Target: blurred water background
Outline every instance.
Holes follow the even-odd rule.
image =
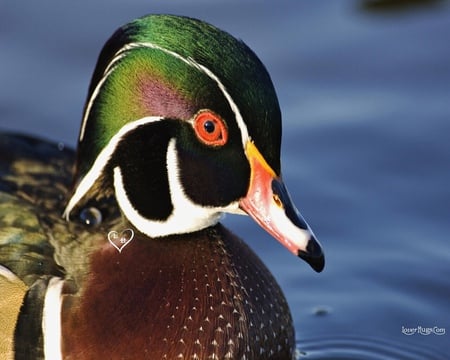
[[[267,66],[277,89],[284,119],[283,173],[293,199],[314,230],[326,251],[326,267],[323,273],[315,274],[301,261],[291,255],[247,217],[228,216],[225,220],[227,225],[246,240],[268,265],[284,289],[294,315],[300,359],[448,359],[450,351],[450,7],[449,1],[362,1],[352,0],[330,1],[283,0],[262,2],[254,0],[213,1],[199,0],[146,1],[142,0],[118,1],[0,0],[0,129],[31,134],[75,147],[86,91],[100,48],[118,26],[136,17],[149,13],[169,13],[192,16],[208,21],[242,39],[253,49]]]

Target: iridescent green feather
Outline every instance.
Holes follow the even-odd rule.
[[[108,231],[115,228],[115,222],[122,221],[114,208],[109,208],[109,214],[116,214],[103,222],[100,227],[90,229],[78,222],[66,222],[62,215],[72,176],[72,164],[74,160],[74,152],[66,149],[59,149],[57,144],[21,136],[0,133],[0,264],[8,268],[29,286],[42,276],[52,275],[74,280],[78,285],[82,282],[88,268],[89,254],[105,243]]]
[[[225,102],[217,84],[203,72],[178,58],[191,59],[208,69],[218,77],[237,105],[247,125],[250,135],[275,171],[279,173],[279,150],[281,138],[281,117],[277,98],[269,75],[260,61],[248,47],[228,34],[206,23],[189,18],[164,15],[150,15],[138,19],[120,28],[107,42],[100,55],[90,88],[86,108],[89,112],[83,138],[79,143],[78,170],[78,181],[82,178],[92,166],[97,156],[124,124],[149,116],[159,116],[177,118],[181,120],[189,119],[200,109]],[[114,65],[109,65],[122,48],[122,57],[114,59]],[[123,52],[124,47],[133,43],[133,49]],[[166,50],[165,52],[148,46],[149,44]],[[151,86],[155,87],[158,97],[152,93]],[[92,97],[98,90],[100,85],[101,89],[97,96]],[[179,57],[172,56],[168,52],[176,53]],[[104,77],[107,70],[109,75],[105,81]]]

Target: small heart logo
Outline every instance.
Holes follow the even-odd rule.
[[[117,249],[119,253],[121,253],[125,246],[129,244],[132,240],[134,236],[134,231],[131,229],[124,229],[120,234],[116,231],[110,231],[108,234],[108,239],[112,246],[113,246]]]

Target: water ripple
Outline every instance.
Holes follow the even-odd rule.
[[[425,359],[430,360],[447,360],[449,355],[445,355],[437,350],[408,343],[395,342],[377,338],[345,336],[331,336],[325,337],[306,339],[297,344],[297,360],[311,360],[315,359],[326,360],[349,360],[353,359],[374,360],[421,360]]]

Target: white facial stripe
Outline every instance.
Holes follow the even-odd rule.
[[[227,91],[224,85],[220,81],[217,76],[204,66],[200,64],[197,64],[207,75],[217,83],[220,89],[226,98],[232,110],[235,115],[236,120],[241,133],[243,148],[245,149],[246,145],[250,138],[248,132],[247,127],[237,106],[231,96]]]
[[[84,116],[83,117],[79,141],[82,142],[84,135],[85,127],[93,102],[98,95],[104,83],[109,76],[116,68],[114,65],[121,59],[126,56],[127,51],[141,47],[155,49],[159,50],[174,57],[199,70],[203,72],[215,82],[227,100],[234,114],[241,133],[243,147],[245,148],[246,144],[249,139],[248,131],[238,107],[218,77],[210,70],[206,67],[200,64],[191,58],[186,58],[177,53],[149,42],[144,42],[142,43],[129,43],[117,51],[109,65],[106,67],[104,75],[95,88],[87,104]]]
[[[144,42],[142,43],[132,43],[125,45],[126,50],[140,47],[144,47],[156,49],[162,51],[175,57],[186,63],[191,66],[200,70],[213,80],[218,86],[227,100],[235,116],[238,125],[242,135],[242,140],[244,149],[246,144],[249,137],[248,131],[239,109],[234,101],[228,92],[225,87],[216,75],[209,69],[191,58],[186,58],[175,52],[168,50],[157,45],[149,42]]]
[[[101,88],[106,80],[109,76],[115,69],[115,67],[114,67],[110,69],[109,69],[97,84],[86,106],[86,108],[83,117],[80,132],[79,139],[80,143],[84,138],[85,128],[89,114],[90,114],[91,108],[95,99],[99,93]]]
[[[80,143],[84,138],[85,128],[87,121],[89,115],[94,101],[98,95],[103,85],[106,80],[116,68],[116,64],[124,57],[126,56],[126,53],[121,52],[117,52],[112,60],[105,69],[103,76],[97,84],[88,101],[83,117],[80,132],[79,139]]]
[[[175,139],[170,139],[166,157],[170,196],[174,208],[172,213],[165,221],[156,221],[147,219],[140,215],[128,199],[124,186],[122,173],[119,167],[114,168],[114,184],[117,200],[122,211],[131,223],[141,232],[151,237],[159,237],[171,234],[178,234],[196,231],[216,224],[220,219],[222,212],[234,212],[238,207],[237,201],[223,208],[205,207],[194,203],[186,196],[179,178],[178,159],[176,149],[176,143]]]
[[[61,295],[64,282],[64,280],[56,277],[52,277],[49,282],[44,301],[42,325],[44,348],[44,355],[45,359],[59,360],[62,359],[61,344],[61,321],[62,299]]]
[[[93,185],[99,176],[114,152],[120,140],[130,131],[142,125],[162,120],[162,117],[153,117],[146,117],[126,124],[114,135],[106,146],[102,150],[96,159],[93,165],[83,178],[76,188],[75,192],[69,201],[63,215],[69,221],[69,216],[72,209],[77,204]]]

